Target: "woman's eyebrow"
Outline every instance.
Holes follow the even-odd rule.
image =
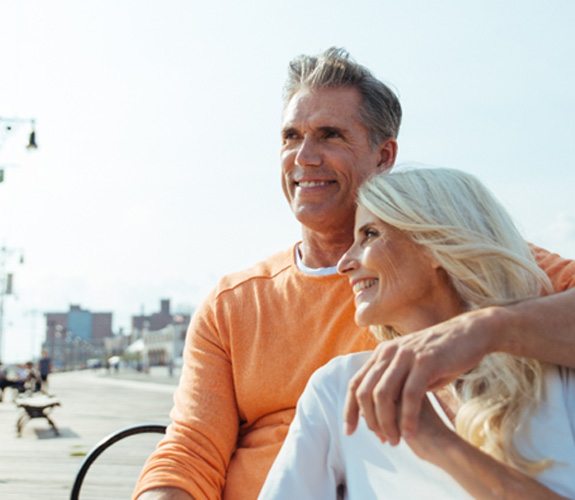
[[[355,232],[360,233],[364,231],[372,225],[371,223],[368,223],[364,224],[360,227],[355,230],[357,231]]]

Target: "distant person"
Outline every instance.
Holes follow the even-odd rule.
[[[393,446],[368,428],[363,417],[353,435],[346,435],[343,422],[344,408],[349,382],[370,357],[370,351],[337,357],[313,374],[297,406],[296,416],[261,493],[261,500],[316,499],[335,499],[338,491],[344,490],[346,498],[370,499],[381,498],[560,498],[556,493],[575,498],[575,370],[541,363],[533,359],[499,353],[488,355],[449,384],[428,393],[419,420],[419,432]],[[418,341],[428,328],[467,312],[529,300],[553,289],[504,209],[474,176],[452,169],[417,169],[377,175],[360,188],[354,243],[341,259],[337,270],[347,277],[355,296],[357,325],[372,328],[379,340],[400,345]],[[401,352],[389,356],[385,375],[391,378],[405,376],[397,367]],[[569,364],[575,368],[575,350],[571,350]]]
[[[30,392],[39,392],[41,389],[42,383],[40,375],[38,371],[34,366],[34,364],[31,360],[25,363],[24,371],[22,373],[24,380],[24,385],[26,389]]]
[[[40,358],[38,362],[38,367],[40,375],[41,383],[41,390],[47,393],[49,386],[49,376],[52,370],[52,363],[47,351],[43,350]]]
[[[8,371],[1,361],[0,364],[0,402],[3,401],[4,394],[4,390],[8,388],[12,388],[16,389],[19,393],[24,392],[25,376],[21,381],[18,377],[18,373],[25,373],[17,370],[17,378],[10,377]]]
[[[133,495],[143,499],[235,499],[250,500],[256,498],[293,419],[296,403],[312,373],[335,356],[374,348],[376,343],[366,330],[355,326],[353,297],[346,279],[337,275],[335,265],[352,243],[357,189],[368,176],[391,169],[396,157],[402,107],[393,91],[366,68],[354,62],[344,50],[332,48],[317,56],[301,56],[290,62],[288,79],[285,87],[281,137],[281,184],[287,201],[302,230],[302,241],[245,271],[223,277],[196,312],[188,330],[182,370],[166,435],[145,465]],[[437,368],[432,375],[442,376],[441,369],[465,370],[467,361],[480,359],[494,350],[524,349],[524,354],[560,364],[567,362],[569,349],[575,349],[575,293],[566,289],[575,285],[575,264],[540,249],[534,249],[538,262],[550,276],[557,294],[544,299],[464,314],[454,321],[441,325],[444,350],[440,357],[425,356]],[[487,328],[499,340],[488,345],[474,340]],[[453,359],[454,345],[458,346],[457,367],[445,362]],[[523,343],[509,341],[515,331],[521,331]],[[220,139],[221,147],[226,147],[225,133]],[[247,57],[247,67],[256,67]],[[545,323],[532,318],[545,317]],[[565,330],[556,325],[570,325]]]
[[[0,402],[4,401],[3,400],[3,397],[4,389],[10,386],[8,379],[7,371],[4,366],[1,360],[0,362]]]
[[[27,376],[27,372],[23,366],[19,365],[16,370],[16,377],[10,377],[8,371],[0,361],[0,403],[3,399],[4,393],[5,388],[11,388],[16,389],[19,393],[23,393],[25,390],[25,385]]]
[[[14,382],[17,389],[20,394],[26,391],[27,383],[29,379],[29,371],[26,364],[21,363],[17,365],[15,373],[15,378]]]

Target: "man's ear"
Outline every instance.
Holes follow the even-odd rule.
[[[388,138],[378,146],[379,153],[379,157],[378,168],[384,171],[390,169],[394,165],[396,158],[398,150],[398,146],[396,138]]]
[[[432,269],[437,270],[443,270],[443,266],[432,256],[430,256],[431,258],[430,265],[431,263]]]

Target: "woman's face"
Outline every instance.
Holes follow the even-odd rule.
[[[338,262],[338,272],[348,277],[355,297],[355,321],[359,326],[380,325],[390,326],[400,333],[405,333],[427,327],[455,315],[445,310],[453,298],[453,291],[445,273],[426,250],[401,231],[383,222],[361,205],[357,208],[353,244]]]

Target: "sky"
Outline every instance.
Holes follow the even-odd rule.
[[[28,127],[22,126],[0,140],[0,165],[5,165],[5,180],[0,185],[0,245],[13,250],[4,263],[14,277],[15,295],[4,297],[3,361],[23,361],[38,354],[45,327],[43,312],[68,310],[71,303],[96,312],[114,312],[114,329],[129,330],[130,315],[158,311],[160,298],[170,298],[174,310],[189,310],[197,306],[222,274],[242,269],[298,241],[300,230],[281,193],[279,158],[282,89],[289,60],[302,53],[316,54],[331,46],[343,47],[398,92],[405,115],[400,133],[398,163],[418,163],[463,169],[480,177],[504,204],[528,240],[567,257],[575,257],[575,171],[570,164],[575,154],[575,36],[575,2],[568,0],[479,1],[437,0],[276,1],[116,0],[0,0],[0,117],[35,118],[39,150],[25,151]]]

